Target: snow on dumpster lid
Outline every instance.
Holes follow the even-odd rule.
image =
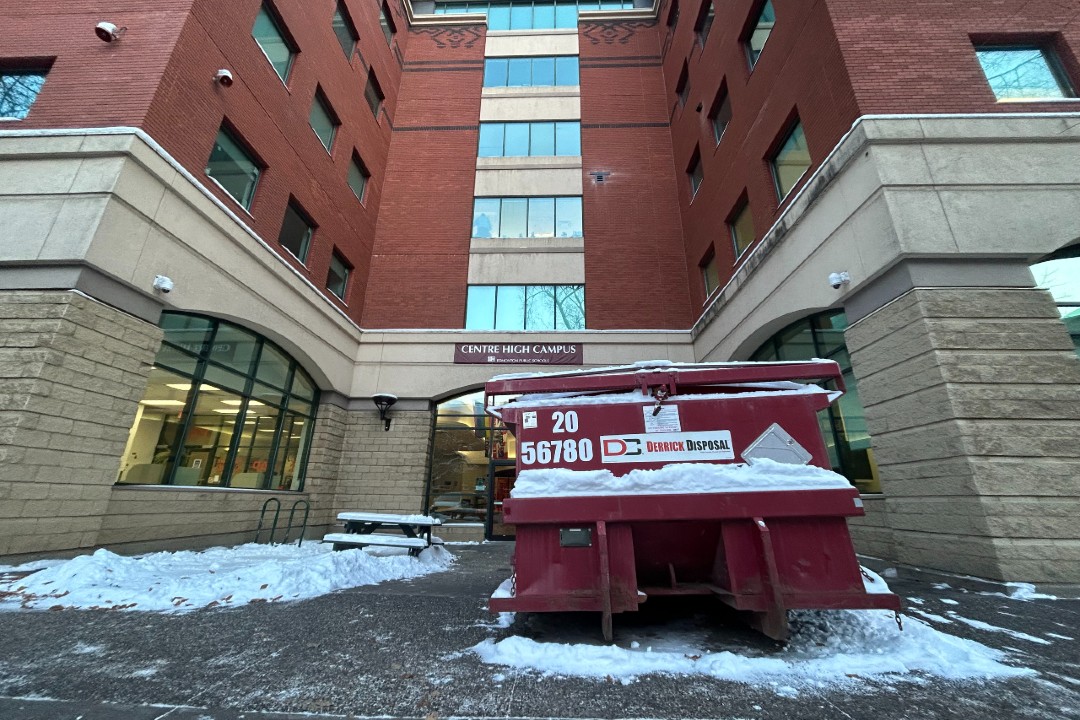
[[[584,369],[567,370],[548,372],[509,373],[492,376],[492,381],[579,375],[592,375],[613,374],[649,370],[686,369],[690,370],[711,368],[734,367],[759,364],[778,365],[796,365],[813,363],[830,364],[836,361],[825,359],[813,358],[808,360],[786,361],[770,361],[759,363],[748,361],[715,362],[701,363],[677,362],[666,360],[652,360],[638,361],[628,365],[608,366]]]
[[[721,492],[752,492],[790,490],[847,489],[852,487],[848,480],[835,472],[814,466],[785,464],[762,458],[753,465],[735,464],[682,463],[668,465],[658,470],[635,470],[617,478],[608,470],[578,471],[559,468],[522,471],[518,476],[511,494],[513,498],[716,493]]]

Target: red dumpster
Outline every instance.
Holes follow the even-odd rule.
[[[899,597],[865,585],[844,518],[865,514],[857,490],[832,471],[816,417],[838,394],[805,382],[828,379],[843,387],[836,362],[817,360],[797,363],[655,364],[530,376],[503,376],[486,384],[489,412],[501,418],[516,439],[518,480],[513,494],[503,504],[504,522],[516,525],[515,575],[489,599],[492,612],[601,611],[604,639],[612,640],[612,614],[633,611],[650,597],[666,595],[710,595],[747,614],[751,623],[771,638],[786,639],[788,609],[900,608]],[[506,404],[492,405],[493,397],[521,395]]]

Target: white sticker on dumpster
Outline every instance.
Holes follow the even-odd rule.
[[[601,436],[601,463],[644,463],[684,461],[732,460],[734,456],[730,431],[710,431],[706,432],[688,432],[615,435]]]

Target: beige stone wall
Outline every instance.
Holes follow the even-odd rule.
[[[878,558],[891,559],[895,557],[895,548],[892,532],[886,513],[886,498],[882,495],[862,495],[865,512],[865,516],[849,518],[847,522],[853,542],[858,553]]]
[[[881,472],[888,525],[892,528],[897,558],[903,562],[1000,579],[1040,582],[1080,582],[1080,535],[1075,527],[1080,505],[1080,364],[1048,293],[1032,289],[915,289],[854,324],[847,332],[847,341]]]
[[[94,546],[110,499],[121,457],[162,333],[157,327],[74,292],[0,291],[0,555],[76,549]]]

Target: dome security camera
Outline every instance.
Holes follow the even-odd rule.
[[[216,82],[223,87],[231,87],[234,82],[234,77],[230,70],[223,68],[216,71],[215,78]]]
[[[162,275],[156,275],[151,286],[155,289],[165,294],[169,294],[174,287],[174,281],[169,277]]]
[[[126,31],[126,27],[121,27],[109,22],[99,22],[95,27],[95,33],[98,38],[104,42],[110,43],[119,39],[122,34]]]
[[[827,280],[833,289],[840,289],[842,286],[850,284],[851,280],[849,273],[845,271],[846,272],[838,272],[830,273]]]

